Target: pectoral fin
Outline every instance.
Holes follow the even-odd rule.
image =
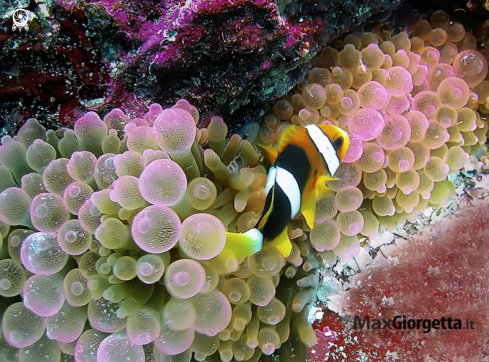
[[[315,185],[317,179],[316,177],[311,177],[307,184],[302,196],[301,211],[305,219],[308,226],[311,231],[314,227],[315,221],[316,206]]]
[[[281,253],[284,258],[288,258],[290,255],[292,251],[292,244],[288,236],[288,231],[286,227],[279,236],[272,241],[272,245]]]
[[[315,195],[311,194],[306,200],[305,199],[302,206],[301,211],[305,219],[308,226],[311,230],[313,229],[315,224],[316,202]]]
[[[315,184],[315,199],[317,200],[324,197],[328,195],[332,190],[327,184],[327,182],[340,180],[337,178],[335,178],[328,175],[321,175],[323,176],[319,176]]]

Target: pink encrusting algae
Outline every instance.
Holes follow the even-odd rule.
[[[340,298],[336,300],[340,307],[341,323],[334,314],[327,312],[319,327],[327,326],[340,337],[328,344],[330,348],[326,351],[327,361],[365,359],[379,361],[459,361],[477,362],[486,360],[489,356],[486,345],[489,315],[485,306],[489,290],[487,242],[489,236],[487,206],[487,201],[468,202],[460,212],[425,230],[408,242],[398,239],[395,243],[402,246],[385,248],[386,255],[379,253],[371,265],[351,279],[347,290],[341,292]],[[384,321],[388,322],[387,328]]]

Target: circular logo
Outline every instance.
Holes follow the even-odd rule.
[[[14,25],[18,27],[18,28],[22,28],[27,26],[29,18],[29,12],[23,9],[16,9],[14,12],[12,17]]]

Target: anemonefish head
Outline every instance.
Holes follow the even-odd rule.
[[[306,126],[307,132],[317,151],[319,160],[318,169],[321,171],[327,171],[332,176],[334,176],[345,156],[350,144],[348,134],[343,130],[333,125],[327,124],[320,124],[318,125],[310,125]]]
[[[342,129],[333,125],[327,124],[321,124],[317,126],[322,129],[322,130],[329,138],[333,144],[340,160],[342,162],[345,156],[350,144],[349,135]]]

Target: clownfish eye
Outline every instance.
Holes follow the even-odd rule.
[[[335,150],[337,150],[343,145],[344,141],[345,140],[341,137],[337,138],[333,143],[333,146]]]

